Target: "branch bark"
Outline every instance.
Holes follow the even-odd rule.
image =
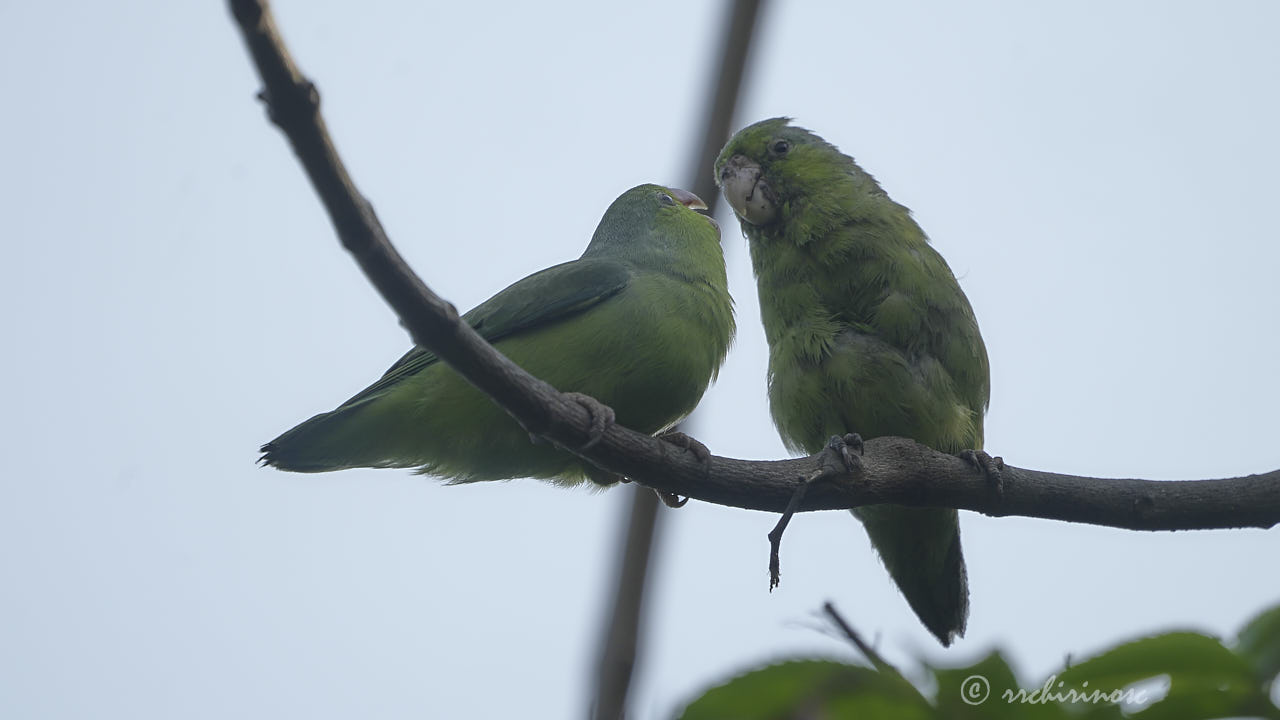
[[[1003,466],[1004,491],[996,493],[973,466],[904,438],[876,438],[866,442],[861,471],[850,473],[826,453],[779,461],[750,461],[714,456],[706,467],[674,446],[620,426],[611,426],[596,445],[578,454],[592,463],[653,488],[709,502],[753,510],[782,513],[801,479],[820,471],[828,477],[809,488],[799,511],[845,509],[878,503],[959,508],[996,516],[1016,515],[1140,530],[1172,530],[1250,527],[1269,528],[1280,522],[1280,470],[1235,478],[1181,481],[1088,478]],[[230,8],[264,84],[261,95],[272,121],[285,133],[326,208],[342,242],[418,344],[429,349],[502,406],[528,430],[569,449],[586,444],[592,419],[584,408],[502,356],[461,320],[455,308],[432,292],[407,265],[388,240],[369,202],[359,193],[339,157],[319,112],[319,93],[292,61],[264,0],[229,0]]]

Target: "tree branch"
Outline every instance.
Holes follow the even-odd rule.
[[[595,446],[579,454],[588,461],[656,489],[719,504],[781,513],[801,479],[821,471],[828,476],[808,489],[800,511],[843,509],[878,503],[959,508],[996,516],[1016,515],[1142,530],[1168,530],[1250,527],[1268,528],[1280,521],[1280,471],[1235,478],[1193,481],[1108,480],[1057,474],[1003,466],[1004,490],[997,495],[973,466],[904,438],[878,438],[867,441],[861,470],[850,474],[825,453],[781,461],[749,461],[713,456],[707,466],[655,438],[613,425]],[[425,286],[392,246],[367,200],[359,193],[338,156],[319,112],[319,95],[290,58],[264,0],[229,0],[231,10],[265,86],[261,94],[272,121],[286,134],[328,212],[342,243],[409,331],[414,342],[432,351],[504,408],[527,429],[569,449],[586,444],[591,420],[587,410],[509,361],[460,320],[456,309]]]

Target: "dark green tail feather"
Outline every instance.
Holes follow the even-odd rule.
[[[257,462],[261,465],[294,472],[323,472],[337,469],[331,463],[319,460],[306,449],[314,447],[313,430],[319,426],[323,426],[331,413],[324,413],[307,420],[260,447],[262,455]]]
[[[293,472],[310,473],[326,472],[357,467],[374,467],[382,465],[369,452],[361,453],[360,448],[368,445],[352,434],[360,428],[368,428],[368,423],[355,421],[355,416],[365,408],[365,403],[344,406],[330,412],[319,414],[303,422],[271,441],[261,446],[259,464]],[[343,448],[343,452],[335,453],[335,448]]]
[[[922,623],[946,647],[965,632],[968,613],[967,573],[962,555],[957,511],[937,508],[911,508],[893,505],[863,507],[854,513],[866,526],[872,542],[891,576]]]

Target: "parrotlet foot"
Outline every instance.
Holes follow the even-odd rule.
[[[842,436],[838,435],[832,436],[828,442],[827,449],[834,453],[843,465],[845,470],[851,472],[859,470],[861,466],[861,456],[864,451],[864,441],[858,433],[849,433]]]
[[[659,439],[670,443],[692,453],[698,461],[704,465],[708,465],[711,455],[709,449],[702,443],[696,439],[678,430],[672,429],[656,435]]]
[[[583,452],[589,449],[598,443],[607,429],[615,424],[616,418],[614,410],[588,395],[575,392],[568,392],[564,395],[585,408],[591,417],[591,426],[588,433],[588,441],[579,448]]]
[[[1000,456],[994,458],[984,451],[970,449],[958,453],[958,457],[978,469],[984,476],[990,488],[999,496],[1003,494],[1003,481],[1002,470],[1004,466],[1003,460]]]

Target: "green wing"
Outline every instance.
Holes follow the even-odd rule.
[[[489,343],[576,315],[614,296],[627,287],[631,280],[631,271],[623,264],[603,259],[581,259],[554,266],[528,276],[506,288],[461,317]],[[422,348],[416,346],[393,364],[380,379],[345,402],[337,410],[343,410],[372,399],[438,361],[438,356]]]

